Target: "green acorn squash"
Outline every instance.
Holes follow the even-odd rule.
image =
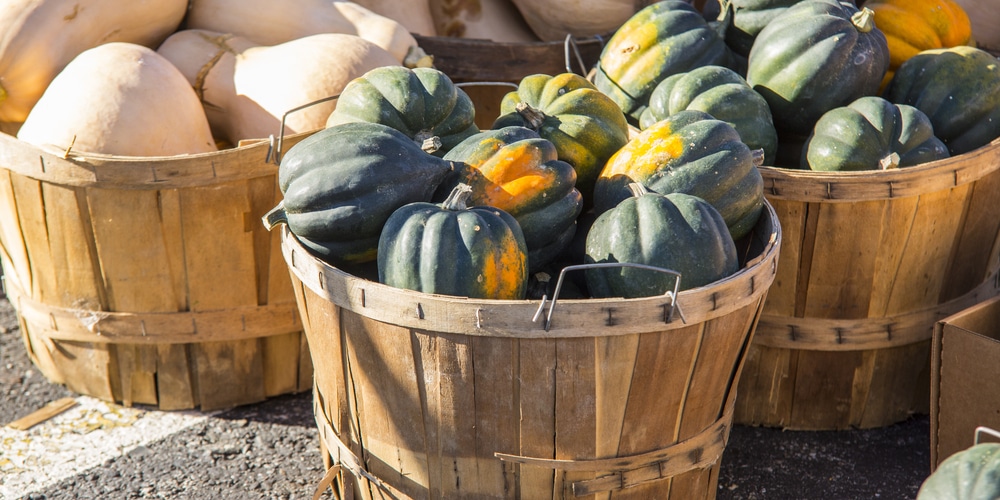
[[[396,209],[411,202],[429,201],[439,184],[452,169],[451,163],[426,153],[406,135],[390,127],[376,123],[358,122],[333,126],[319,131],[297,143],[282,156],[278,171],[278,183],[283,196],[282,202],[266,217],[269,227],[282,222],[286,223],[291,233],[321,259],[335,265],[374,261],[382,225]]]
[[[500,115],[493,125],[494,129],[512,126],[518,126],[530,128],[555,145],[559,158],[573,166],[577,173],[577,187],[583,193],[588,205],[595,180],[607,159],[628,141],[628,123],[620,107],[583,77],[572,73],[564,73],[553,76],[538,74],[526,76],[519,83],[518,89],[505,95],[501,102]]]
[[[750,148],[763,150],[765,164],[774,164],[778,140],[768,103],[737,73],[729,68],[714,65],[700,67],[687,72],[673,75],[663,80],[654,90],[650,98],[649,105],[640,116],[640,128],[645,128],[677,112],[688,109],[703,111],[733,126]]]
[[[629,267],[602,267],[586,269],[587,288],[594,297],[619,297],[630,298],[660,295],[674,289],[675,280],[680,279],[679,291],[706,285],[735,273],[739,267],[736,246],[721,215],[706,201],[698,197],[682,193],[661,194],[649,192],[640,184],[633,183],[634,194],[610,210],[599,215],[588,232],[586,240],[586,263],[628,263],[652,266],[680,273],[679,279],[671,274]]]
[[[637,12],[614,33],[602,50],[594,72],[593,81],[597,88],[612,98],[621,108],[633,123],[637,123],[653,89],[665,78],[674,74],[686,72],[701,66],[714,65],[729,67],[741,73],[745,63],[728,48],[720,31],[723,29],[706,21],[701,13],[689,3],[681,0],[664,0],[650,5]]]
[[[834,108],[844,106],[863,96],[876,94],[889,65],[889,56],[886,38],[878,29],[870,9],[857,9],[852,3],[833,0],[809,0],[794,4],[769,22],[758,34],[749,55],[746,80],[769,104],[779,136],[784,132],[806,136],[822,114]]]
[[[386,222],[378,244],[378,270],[380,282],[391,286],[429,293],[485,299],[523,299],[528,281],[526,245],[516,220],[504,211],[491,207],[467,207],[466,202],[471,190],[468,185],[458,185],[442,204],[420,202],[408,204],[396,210]]]
[[[1000,498],[1000,443],[981,443],[949,456],[937,468],[922,484],[917,494],[916,500],[995,500]]]
[[[639,182],[650,190],[664,194],[680,192],[697,196],[712,204],[722,215],[735,239],[739,239],[750,231],[755,224],[763,208],[763,179],[757,168],[760,158],[745,144],[732,126],[701,111],[685,110],[672,115],[642,131],[608,161],[595,185],[595,210],[599,213],[610,209],[630,196],[629,183]]]
[[[554,144],[529,129],[517,126],[482,132],[465,140],[445,155],[444,159],[455,161],[455,170],[439,188],[437,197],[452,190],[457,184],[466,184],[472,188],[467,203],[477,206],[491,206],[505,211],[518,221],[528,250],[530,272],[537,270],[553,259],[573,237],[576,227],[576,219],[582,209],[582,196],[575,186],[577,175],[572,166],[559,159]]]
[[[720,19],[726,15],[726,8],[731,6],[732,11],[729,23],[725,32],[725,41],[737,54],[748,56],[757,35],[770,21],[779,15],[792,5],[803,0],[722,0],[720,8]]]
[[[479,130],[475,122],[475,108],[470,98],[461,88],[457,87],[445,73],[433,68],[408,68],[400,66],[384,66],[370,71],[348,83],[339,97],[335,108],[327,121],[327,126],[351,122],[365,122],[380,123],[399,130],[420,144],[435,137],[440,139],[441,146],[431,152],[440,157],[458,143]]]
[[[824,114],[817,123],[803,150],[802,168],[826,171],[872,170],[912,166],[947,157],[949,153],[944,143],[934,135],[934,130],[927,116],[914,107],[901,104],[895,105],[880,97],[865,96],[847,106],[833,109]]]
[[[947,145],[952,156],[971,151],[989,143],[1000,135],[1000,68],[996,57],[983,50],[968,46],[957,46],[949,48],[926,50],[910,58],[899,67],[884,92],[884,97],[894,103],[914,106],[929,117],[936,135]]]

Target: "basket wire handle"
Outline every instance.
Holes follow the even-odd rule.
[[[513,82],[501,81],[471,81],[467,82],[454,83],[454,85],[459,88],[481,86],[507,86],[516,89],[518,88],[518,84]]]
[[[665,313],[664,323],[672,322],[675,309],[680,316],[682,322],[686,324],[686,320],[676,300],[679,292],[681,273],[660,267],[636,263],[616,262],[614,263],[594,263],[565,266],[560,272],[551,301],[548,300],[547,295],[543,295],[540,304],[531,322],[537,322],[548,301],[549,307],[544,326],[545,331],[549,331],[554,310],[567,272],[572,271],[603,268],[628,267],[655,271],[675,275],[674,289],[666,292],[664,296],[670,299],[670,309]]]
[[[975,429],[975,437],[974,444],[976,445],[980,444],[982,434],[988,434],[1000,440],[1000,431],[995,430],[991,428],[984,426],[980,426]]]
[[[283,140],[285,133],[285,127],[287,116],[292,113],[318,104],[339,98],[340,94],[325,97],[291,109],[285,112],[282,117],[276,146],[274,134],[269,137],[269,145],[265,162],[280,164],[283,144]]]
[[[572,55],[575,55],[576,61],[581,70],[581,75],[585,75],[589,72],[584,62],[577,43],[572,34],[567,34],[564,43],[564,60],[565,68],[568,73],[573,73],[571,57],[571,48],[572,50]],[[596,37],[603,43],[603,41],[599,36]]]

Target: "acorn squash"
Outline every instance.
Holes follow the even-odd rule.
[[[682,193],[661,194],[647,191],[640,183],[631,184],[634,194],[611,209],[598,216],[587,234],[585,263],[627,263],[647,265],[679,273],[679,278],[672,274],[631,267],[600,267],[587,269],[585,273],[588,290],[595,297],[619,297],[630,298],[660,295],[673,290],[676,279],[680,280],[678,291],[703,286],[735,273],[738,269],[737,249],[722,217],[712,205],[699,197]]]
[[[350,82],[340,94],[335,108],[327,120],[327,127],[352,122],[380,123],[396,129],[422,145],[428,139],[438,138],[442,145],[432,152],[440,157],[460,142],[479,131],[475,121],[475,107],[468,95],[460,88],[456,86],[446,74],[434,68],[407,68],[400,66],[383,66],[372,70]]]
[[[749,56],[746,80],[768,102],[779,137],[784,131],[806,136],[822,114],[834,108],[844,106],[865,95],[875,95],[890,62],[886,38],[876,26],[872,10],[865,8],[858,10],[852,3],[833,0],[809,0],[792,5],[766,25],[757,36]]]
[[[917,494],[916,500],[994,500],[1000,497],[1000,443],[979,443],[965,450],[953,454],[944,460],[930,476],[925,479]]]
[[[698,68],[666,78],[656,87],[651,95],[649,105],[640,117],[640,128],[645,128],[677,112],[688,109],[703,111],[717,119],[725,121],[735,128],[743,141],[752,149],[763,150],[765,164],[773,164],[777,149],[778,138],[767,102],[736,72],[727,68],[713,65]]]
[[[622,110],[609,98],[583,77],[572,73],[564,73],[553,76],[541,74],[530,75],[522,78],[516,90],[505,95],[501,102],[500,115],[493,124],[493,128],[517,126],[530,128],[555,145],[559,158],[573,166],[577,175],[577,187],[584,196],[586,206],[591,206],[591,195],[595,181],[607,159],[628,142],[628,124]]]
[[[393,128],[375,123],[360,122],[338,125],[318,131],[293,146],[282,156],[278,172],[278,184],[285,199],[265,217],[269,227],[279,223],[286,223],[290,232],[321,259],[334,265],[369,262],[375,259],[379,236],[385,222],[396,209],[408,203],[430,200],[437,187],[451,169],[449,162],[426,153],[408,137]]]
[[[748,56],[757,35],[768,23],[792,5],[803,0],[721,0],[720,5],[720,19],[727,15],[726,8],[731,7],[732,11],[729,15],[729,23],[726,28],[725,35],[725,41],[736,53],[745,57]]]
[[[519,226],[512,216],[494,207],[467,207],[467,199],[472,190],[468,185],[459,184],[442,204],[420,202],[408,204],[393,212],[386,222],[378,243],[378,281],[391,286],[428,293],[485,299],[524,299],[528,279],[526,247]]]
[[[714,65],[729,67],[741,73],[744,62],[728,48],[720,31],[724,29],[709,23],[690,3],[680,0],[664,0],[650,5],[637,12],[617,29],[602,50],[595,68],[593,78],[594,85],[616,102],[633,123],[637,123],[640,116],[657,84],[670,75],[686,72],[701,66]]]
[[[885,90],[884,97],[894,103],[914,106],[929,117],[936,135],[945,143],[953,156],[971,151],[987,144],[1000,135],[1000,68],[996,57],[983,50],[968,46],[957,46],[949,48],[927,50],[911,58],[901,65]]]
[[[712,204],[722,215],[734,238],[738,240],[753,228],[763,208],[763,179],[756,166],[760,160],[740,138],[739,134],[732,126],[701,111],[684,110],[643,130],[610,159],[600,174],[595,187],[595,210],[600,213],[610,209],[630,196],[628,185],[634,182],[640,183],[650,190],[663,194],[680,192],[697,196]]]
[[[455,171],[439,188],[438,193],[449,193],[458,184],[470,185],[471,191],[467,201],[470,205],[496,207],[508,213],[518,221],[528,250],[529,270],[534,271],[549,263],[573,237],[576,227],[576,219],[582,209],[582,196],[575,186],[577,176],[572,166],[559,159],[555,146],[529,129],[521,127],[508,127],[501,129],[482,132],[469,138],[445,155],[443,159],[456,161]]]
[[[931,161],[948,157],[949,153],[944,143],[934,135],[933,127],[926,115],[914,107],[901,104],[895,105],[879,97],[867,96],[858,99],[846,107],[836,108],[823,115],[817,123],[803,150],[802,168],[827,171],[871,170],[912,166]]]

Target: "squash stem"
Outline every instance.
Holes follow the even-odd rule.
[[[543,124],[546,116],[543,112],[522,101],[516,104],[515,111],[522,116],[523,119],[529,124],[531,129],[537,132]]]
[[[900,159],[898,153],[894,152],[883,158],[879,162],[879,170],[885,170],[894,169],[899,167]]]
[[[402,62],[405,67],[413,69],[414,68],[424,68],[433,67],[433,56],[426,53],[422,48],[417,45],[414,45],[409,48],[407,53]]]
[[[439,137],[428,131],[421,131],[414,136],[414,140],[421,148],[425,153],[432,154],[437,151],[442,147],[442,142]]]
[[[279,224],[287,224],[287,214],[284,209],[283,202],[279,202],[276,206],[269,211],[262,217],[262,221],[266,229],[270,231]]]
[[[467,200],[471,197],[472,189],[468,184],[462,183],[455,186],[441,206],[444,210],[458,211],[467,209]]]
[[[755,149],[751,151],[752,157],[752,162],[754,166],[759,167],[764,165],[765,158],[764,149]]]
[[[629,183],[628,187],[631,192],[633,197],[638,198],[643,196],[649,193],[648,189],[642,184],[637,182]]]
[[[860,33],[868,33],[875,27],[874,18],[875,14],[874,11],[864,6],[861,10],[853,14],[851,18],[852,23]]]

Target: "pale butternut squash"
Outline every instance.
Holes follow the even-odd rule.
[[[263,46],[273,46],[310,35],[333,33],[354,35],[369,41],[392,54],[399,63],[409,67],[430,66],[432,61],[422,50],[410,32],[400,23],[392,19],[375,13],[353,2],[336,0],[304,0],[284,1],[262,0],[191,0],[185,27],[241,36]]]
[[[613,32],[640,9],[655,2],[649,0],[511,0],[536,35],[543,41],[563,41],[568,34],[578,38],[584,38],[596,35],[603,35]]]
[[[186,11],[188,0],[4,0],[0,5],[0,122],[21,123],[55,76],[78,54],[101,43],[116,42],[128,42],[155,47],[179,26]]]
[[[42,147],[53,146],[61,151],[96,153],[125,156],[167,156],[215,151],[216,147],[203,109],[193,89],[174,65],[151,49],[141,45],[122,42],[110,42],[84,51],[70,62],[53,80],[26,118],[17,135],[20,140]]]
[[[474,39],[482,39],[508,43],[530,43],[539,41],[514,5],[510,0],[427,0],[435,23],[438,36]]]
[[[202,100],[206,114],[217,138],[237,145],[241,140],[263,138],[281,133],[281,117],[293,109],[324,98],[338,95],[350,81],[377,67],[399,65],[399,61],[392,55],[373,43],[354,35],[328,33],[308,36],[272,46],[262,46],[244,37],[201,30],[182,30],[169,37],[157,51],[176,65]],[[331,101],[313,105],[286,115],[284,134],[323,129],[337,102]]]
[[[395,20],[404,26],[409,32],[425,36],[432,36],[436,35],[433,18],[426,0],[354,0],[354,2],[378,14]]]

